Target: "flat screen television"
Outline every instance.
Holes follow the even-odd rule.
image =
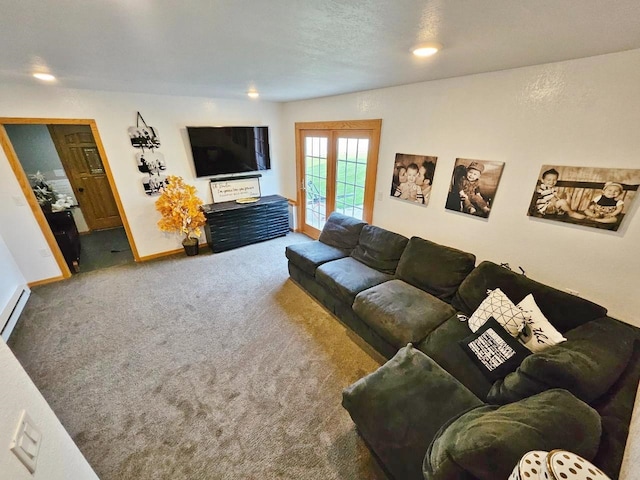
[[[247,173],[271,169],[270,160],[268,126],[226,126],[224,127],[187,127],[188,134],[195,168],[196,176],[201,177],[228,174]]]

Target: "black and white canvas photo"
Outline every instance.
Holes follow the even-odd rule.
[[[529,216],[615,231],[619,228],[637,194],[640,183],[640,169],[617,169],[605,168],[543,165],[537,179],[528,212]]]
[[[420,204],[426,206],[429,201],[437,159],[435,156],[429,156],[409,154],[396,153],[390,195],[395,198],[414,203]]]
[[[150,196],[159,195],[161,194],[163,189],[168,183],[166,175],[150,175],[143,179],[143,186],[146,194]]]
[[[455,163],[448,194],[445,208],[471,215],[487,218],[491,211],[500,179],[504,166],[504,162],[466,159],[458,158]]]
[[[166,164],[162,153],[149,151],[145,152],[136,153],[136,157],[138,169],[141,173],[148,173],[154,175],[159,175],[162,171],[166,170]]]
[[[160,142],[157,130],[153,127],[142,126],[142,127],[133,126],[128,128],[128,133],[133,147],[145,149],[155,149],[160,147]]]

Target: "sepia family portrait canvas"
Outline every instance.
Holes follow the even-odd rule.
[[[640,169],[621,169],[543,165],[540,172],[528,211],[529,216],[575,224],[602,229],[617,231],[635,199],[640,183]]]
[[[390,195],[395,198],[424,206],[428,206],[437,159],[435,156],[429,156],[408,154],[396,153]]]
[[[455,163],[445,207],[447,209],[485,218],[489,216],[505,162],[481,160],[475,160],[458,158]]]

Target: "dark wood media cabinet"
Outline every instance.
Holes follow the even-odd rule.
[[[278,195],[271,195],[260,198],[257,202],[246,204],[240,204],[233,201],[202,205],[202,209],[207,219],[205,230],[206,239],[212,251],[216,253],[286,235],[289,231],[289,216],[287,199]]]

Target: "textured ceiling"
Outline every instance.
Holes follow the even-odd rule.
[[[640,1],[636,0],[309,0],[195,0],[184,2],[168,0],[0,0],[0,83],[37,83],[30,75],[34,67],[51,70],[60,87],[243,99],[250,88],[256,88],[264,101],[291,101],[558,61],[640,48]],[[413,44],[436,40],[445,46],[436,57],[418,60],[409,53]]]

